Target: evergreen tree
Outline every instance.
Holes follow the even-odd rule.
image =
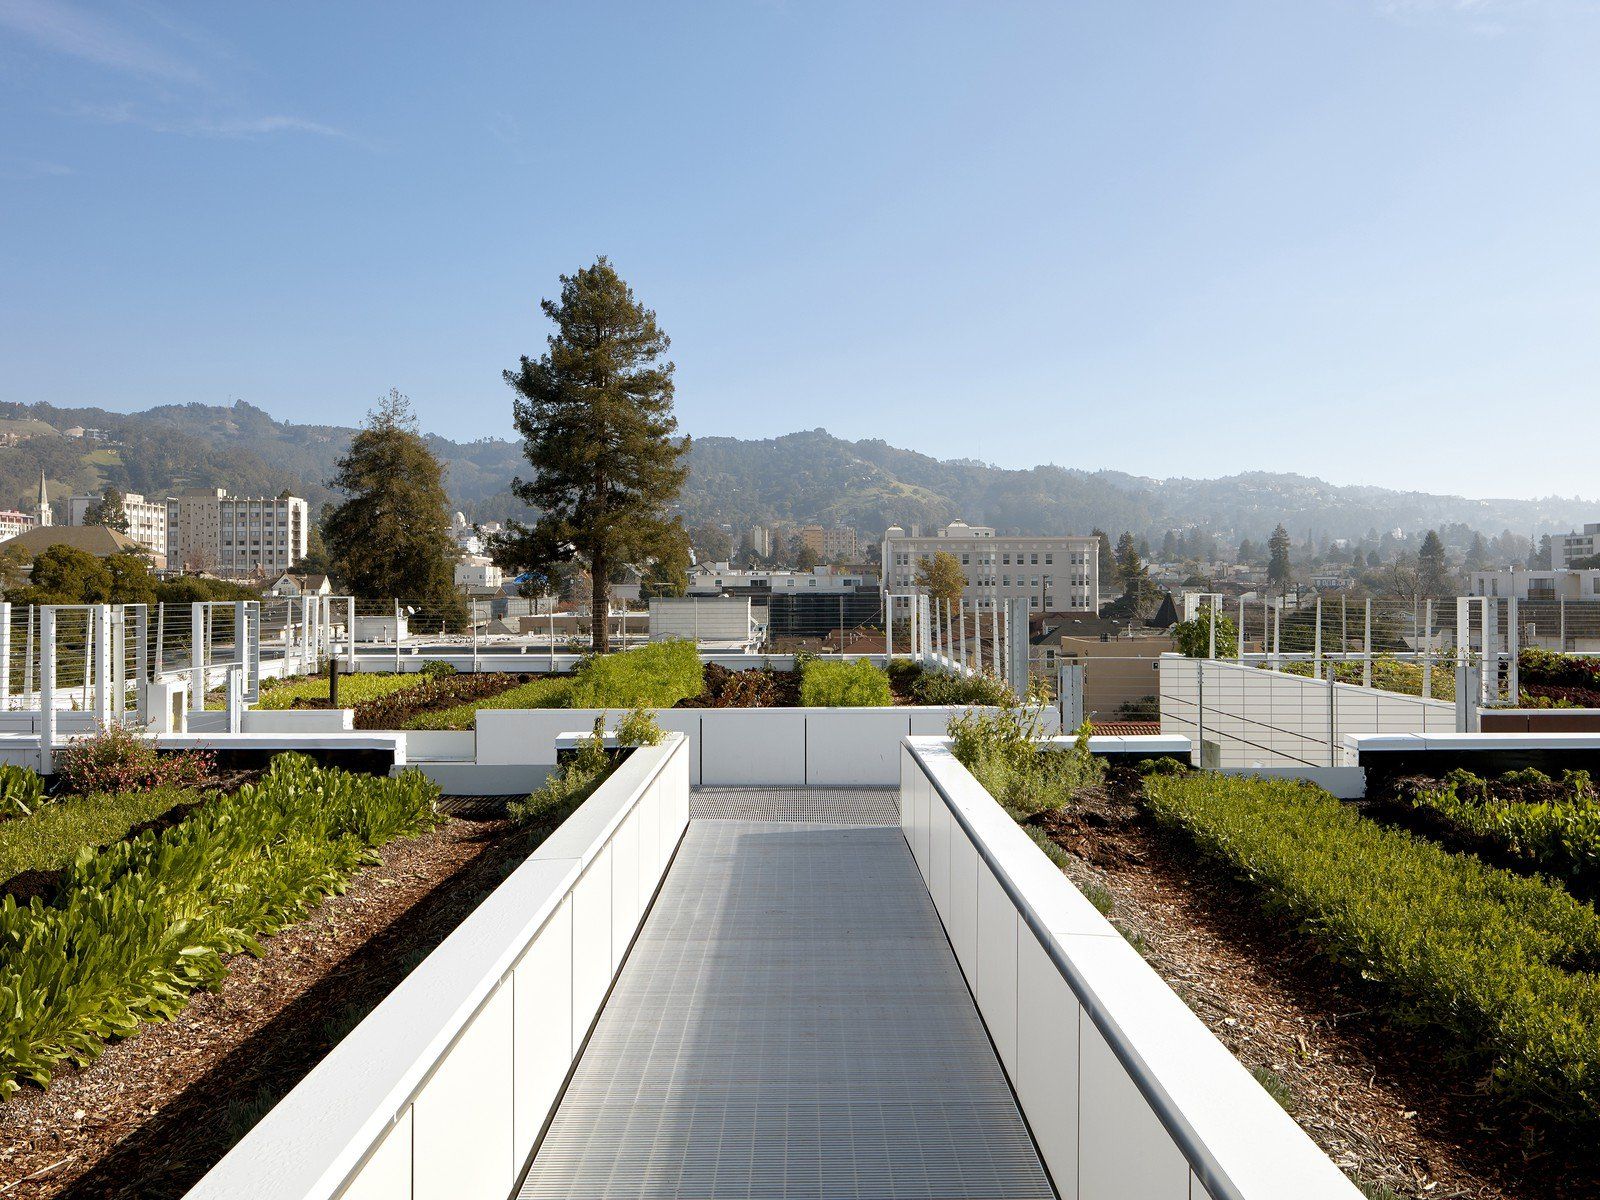
[[[131,526],[126,513],[123,494],[115,488],[108,488],[99,500],[90,504],[85,511],[83,524],[103,526],[127,535]]]
[[[608,576],[618,563],[671,557],[688,539],[679,520],[664,514],[687,478],[688,437],[675,438],[673,363],[661,360],[671,342],[603,255],[593,265],[561,279],[561,299],[541,301],[541,310],[557,327],[540,359],[521,358],[520,369],[503,373],[517,393],[513,414],[534,477],[513,480],[512,493],[541,514],[531,526],[514,521],[491,545],[500,565],[516,570],[542,570],[555,562],[577,559],[586,564],[591,580],[591,610],[597,617],[609,610]],[[609,650],[607,621],[591,620],[595,652]]]
[[[1268,541],[1268,580],[1271,587],[1281,595],[1286,593],[1292,580],[1292,566],[1290,557],[1291,537],[1281,522],[1275,528]]]
[[[418,433],[408,398],[394,389],[377,404],[337,465],[337,474],[329,484],[349,497],[326,512],[322,537],[333,574],[356,596],[378,599],[396,598],[424,603],[430,617],[441,611],[447,623],[459,627],[467,611],[453,583],[454,545],[449,532],[449,506],[441,465]]]
[[[1258,553],[1254,543],[1247,537],[1242,539],[1236,553],[1236,563],[1246,565],[1253,562],[1256,558]]]
[[[1417,582],[1419,591],[1425,596],[1440,596],[1448,590],[1449,580],[1445,549],[1437,531],[1429,530],[1418,553],[1417,566]]]
[[[1097,568],[1098,582],[1101,587],[1106,587],[1116,582],[1116,563],[1111,538],[1105,530],[1095,526],[1091,535],[1098,539],[1097,551],[1098,555]]]
[[[1179,538],[1175,531],[1169,529],[1164,536],[1160,557],[1163,562],[1172,562],[1179,558],[1181,552]]]

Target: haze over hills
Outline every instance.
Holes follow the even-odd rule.
[[[1334,484],[1305,476],[1257,471],[1216,479],[1160,479],[1047,465],[1019,471],[974,460],[941,460],[879,440],[846,441],[819,429],[759,441],[709,436],[694,441],[691,478],[680,505],[687,523],[722,522],[737,528],[768,521],[846,523],[873,534],[890,523],[933,525],[958,517],[1011,531],[1057,534],[1100,528],[1156,534],[1168,528],[1205,527],[1221,536],[1263,538],[1279,520],[1298,536],[1358,537],[1372,530],[1419,530],[1458,524],[1493,535],[1507,528],[1522,535],[1564,531],[1600,515],[1600,506],[1576,498],[1478,499]],[[56,490],[99,491],[104,485],[154,495],[181,486],[224,486],[239,494],[295,491],[317,507],[335,497],[325,484],[354,429],[341,425],[293,425],[241,400],[232,406],[172,405],[127,415],[102,409],[0,404],[4,426],[34,435],[17,446],[0,448],[0,505],[31,508],[42,468]],[[452,500],[473,520],[493,520],[524,512],[507,488],[512,477],[526,470],[519,442],[490,438],[461,443],[430,434],[427,441],[448,466]],[[111,442],[99,444],[59,435],[74,425],[104,430]]]

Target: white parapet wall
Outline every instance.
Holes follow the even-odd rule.
[[[1068,1200],[1360,1200],[1359,1191],[957,761],[944,738],[908,737],[902,746],[901,817],[905,835],[1059,1195]]]
[[[684,734],[688,741],[693,786],[895,786],[900,781],[900,741],[909,734],[944,734],[952,717],[968,710],[962,707],[903,707],[885,708],[778,708],[668,709],[655,711],[661,728]],[[610,727],[625,714],[623,710],[568,709],[514,710],[481,709],[476,716],[475,764],[479,767],[514,766],[550,767],[555,763],[555,737],[570,730],[591,728],[598,716]],[[1046,708],[1047,732],[1054,732],[1056,713]]]
[[[1214,767],[1345,766],[1344,736],[1362,733],[1453,733],[1457,721],[1455,704],[1350,684],[1335,684],[1230,661],[1196,659],[1170,653],[1159,658],[1161,733],[1189,737],[1196,746],[1195,764]]]
[[[636,749],[597,791],[187,1194],[192,1200],[507,1200],[688,823],[688,743],[674,735],[661,745]]]

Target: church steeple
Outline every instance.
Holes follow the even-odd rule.
[[[41,470],[38,505],[38,526],[47,527],[53,525],[53,516],[47,492],[45,473]]]

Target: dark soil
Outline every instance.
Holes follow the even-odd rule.
[[[63,1070],[46,1091],[28,1087],[0,1106],[0,1197],[179,1197],[482,900],[528,854],[533,840],[479,806],[476,820],[451,818],[441,829],[384,847],[381,863],[360,873],[345,894],[325,900],[307,919],[266,942],[262,958],[236,957],[219,992],[198,994],[171,1023],[147,1025],[81,1071]]]
[[[1045,814],[1036,822],[1072,857],[1065,871],[1075,882],[1103,887],[1112,897],[1111,919],[1191,1008],[1249,1069],[1286,1097],[1292,1115],[1343,1170],[1362,1183],[1383,1184],[1404,1197],[1485,1200],[1564,1200],[1600,1196],[1600,1156],[1592,1136],[1543,1130],[1525,1112],[1495,1103],[1480,1069],[1444,1062],[1438,1037],[1387,1019],[1381,990],[1318,956],[1302,936],[1272,920],[1246,886],[1202,861],[1180,837],[1160,831],[1141,806],[1137,776],[1121,772],[1105,786],[1086,793],[1067,811]]]

